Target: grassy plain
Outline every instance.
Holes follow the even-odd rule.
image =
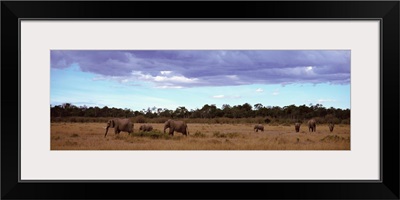
[[[104,137],[105,131],[105,123],[51,123],[51,150],[350,150],[350,125],[336,125],[333,132],[329,132],[328,124],[318,124],[316,132],[310,133],[304,123],[300,128],[300,132],[296,133],[293,126],[274,126],[264,125],[264,131],[254,132],[253,128],[254,124],[202,124],[191,123],[187,125],[190,133],[187,137],[176,131],[173,137],[162,133],[163,129],[163,123],[153,123],[154,131],[145,133],[139,132],[140,123],[134,123],[134,133],[130,135],[124,131],[115,136],[113,128],[110,128],[106,138]]]

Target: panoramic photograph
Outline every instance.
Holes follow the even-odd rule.
[[[350,146],[351,54],[351,50],[50,50],[50,150],[351,150]]]

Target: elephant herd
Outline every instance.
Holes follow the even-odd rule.
[[[107,122],[107,126],[105,127],[106,131],[104,137],[106,137],[108,130],[110,127],[115,129],[114,130],[115,134],[119,134],[121,131],[128,132],[128,134],[134,133],[133,132],[134,128],[134,124],[132,123],[130,119],[126,118],[120,119],[122,118],[117,118],[115,119],[111,119]],[[173,136],[175,132],[179,132],[186,136],[190,135],[189,134],[188,127],[186,123],[187,122],[169,119],[164,124],[164,128],[163,132],[166,133],[166,129],[169,129],[169,135]],[[309,120],[307,124],[308,124],[309,132],[315,132],[316,130],[316,120],[314,119],[310,119],[312,120]],[[153,130],[153,126],[146,124],[144,124],[140,126],[139,131],[144,131],[144,132]],[[256,132],[260,131],[264,131],[264,126],[261,124],[256,124],[254,127],[254,131]],[[295,123],[295,131],[299,133],[300,129],[301,123]],[[328,125],[330,132],[332,132],[334,128],[334,124],[331,123]]]
[[[309,132],[316,132],[316,120],[314,119],[310,119],[307,123],[309,130]],[[328,124],[329,131],[332,132],[334,128],[334,122],[333,124],[332,122]],[[300,123],[296,123],[295,127],[296,132],[299,132],[300,127]]]
[[[310,119],[307,123],[309,130],[309,132],[316,132],[316,120],[314,119]],[[261,124],[256,124],[254,127],[254,131],[257,132],[258,132],[258,130],[264,131],[264,126]],[[300,130],[301,123],[295,123],[295,131],[297,132],[301,131]],[[330,132],[332,132],[334,128],[334,123],[329,123],[328,125]]]
[[[119,134],[121,131],[128,132],[128,134],[132,134],[134,129],[134,125],[129,118],[117,118],[115,119],[110,119],[107,123],[105,135],[104,137],[106,137],[109,127],[114,128],[114,130],[115,134]],[[176,132],[179,132],[186,136],[190,134],[189,133],[187,125],[184,121],[180,121],[168,119],[164,124],[164,132],[165,134],[167,127],[169,130],[169,135],[173,135],[175,131]],[[152,125],[144,124],[139,127],[139,131],[144,131],[144,132],[148,131],[152,131],[153,129]]]

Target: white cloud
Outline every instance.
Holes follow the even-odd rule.
[[[315,70],[314,72],[315,67],[313,66],[306,66],[308,67],[303,67],[304,73],[301,75],[305,76],[314,77],[316,76]]]
[[[96,76],[91,79],[94,81],[102,80],[106,80],[108,79],[103,76]]]
[[[264,90],[260,88],[259,88],[255,91],[258,93],[262,93]]]
[[[213,96],[213,98],[222,99],[220,98],[225,98],[225,96],[223,95],[217,95]]]
[[[169,88],[175,89],[179,89],[183,88],[183,86],[171,85],[164,85],[162,86],[158,86],[155,88],[167,89],[171,89]]]
[[[274,96],[275,96],[279,95],[279,90],[277,89],[272,93],[270,93]]]
[[[163,75],[168,75],[172,73],[172,71],[161,71],[159,72]]]
[[[239,95],[234,95],[236,96],[232,96],[232,98],[237,99],[242,97]]]
[[[197,78],[188,78],[184,76],[181,75],[167,76],[173,72],[169,71],[162,71],[161,73],[166,75],[159,75],[153,76],[150,74],[145,74],[141,71],[132,71],[130,75],[131,76],[97,76],[91,79],[94,81],[101,80],[111,80],[119,82],[128,85],[133,82],[142,81],[151,82],[155,83],[155,87],[158,88],[184,88],[185,84],[193,84],[198,82],[200,80]]]
[[[227,78],[234,80],[238,80],[239,79],[237,75],[226,75]]]
[[[158,76],[153,76],[149,74],[143,74],[143,72],[139,71],[134,71],[130,74],[132,74],[132,79],[136,79],[144,81],[154,82],[157,83],[157,87],[160,88],[182,88],[181,84],[190,83],[196,83],[198,80],[198,78],[188,78],[184,76],[180,75],[168,76],[172,72],[170,71],[161,71],[161,74],[165,74],[167,76],[162,76],[156,75]]]
[[[332,99],[318,99],[317,102],[319,103],[332,102],[336,102],[336,100]]]
[[[214,95],[216,96],[212,96],[212,98],[221,99],[228,99],[226,98],[233,99],[237,99],[242,97],[239,95],[225,96],[227,95]]]
[[[151,78],[154,79],[152,80],[159,82],[170,82],[187,83],[195,83],[198,79],[196,78],[192,78],[194,79],[187,78],[183,76],[174,76],[170,77],[164,76],[156,76]]]
[[[128,83],[134,81],[130,78],[132,77],[128,77],[112,76],[108,76],[98,75],[100,76],[96,76],[91,79],[93,81],[116,81],[120,83]]]

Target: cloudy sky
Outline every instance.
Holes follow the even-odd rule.
[[[224,104],[237,105],[247,103],[253,104],[260,103],[265,106],[276,106],[320,104],[326,107],[344,108],[350,108],[350,51],[344,50],[333,51],[329,50],[181,50],[134,50],[130,51],[110,50],[51,50],[51,81],[50,101],[52,105],[67,103],[90,106],[125,108],[140,110],[152,107],[174,109],[181,105],[189,109],[201,108],[205,104],[214,104],[219,108]]]

